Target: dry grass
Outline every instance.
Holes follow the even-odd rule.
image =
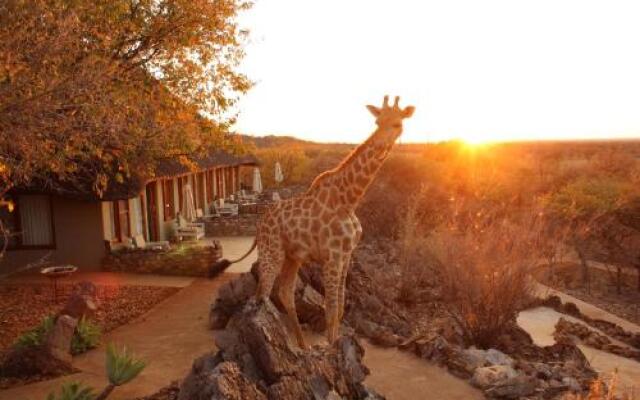
[[[599,378],[592,382],[589,392],[585,394],[568,394],[562,398],[564,400],[634,400],[636,397],[633,391],[630,393],[618,393],[617,382],[617,374],[615,371],[609,379],[605,379]]]
[[[539,238],[536,218],[522,218],[516,221],[493,215],[487,215],[477,212],[470,218],[454,219],[452,223],[431,233],[426,242],[427,246],[440,262],[442,282],[445,297],[452,307],[452,314],[458,321],[468,342],[483,348],[491,347],[502,332],[514,321],[518,313],[531,299],[532,290],[529,272],[535,265],[537,257],[536,251]]]

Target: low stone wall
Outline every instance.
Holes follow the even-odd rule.
[[[210,237],[217,236],[254,236],[256,233],[256,225],[260,214],[241,214],[237,216],[220,217],[209,220],[205,222],[205,234]]]
[[[103,259],[102,269],[106,271],[117,272],[147,273],[167,275],[192,276],[207,276],[209,267],[222,257],[222,248],[217,241],[207,246],[186,243],[180,244],[173,244],[171,249],[159,251],[151,250],[126,250],[110,253]]]

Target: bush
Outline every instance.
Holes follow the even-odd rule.
[[[506,219],[487,216],[485,219],[480,211],[471,222],[467,218],[463,224],[452,224],[434,231],[427,239],[426,245],[440,262],[441,268],[440,272],[445,298],[452,307],[451,312],[462,328],[465,339],[468,343],[484,348],[490,348],[498,337],[514,322],[519,311],[530,301],[532,290],[529,272],[537,262],[536,246],[538,241],[536,223],[526,217],[517,223]]]
[[[563,397],[564,400],[632,400],[636,399],[632,390],[631,393],[617,394],[617,374],[615,371],[606,383],[601,377],[592,382],[588,393],[584,395],[580,394],[568,394]]]
[[[101,332],[99,326],[83,317],[79,321],[71,341],[71,354],[78,355],[96,347],[99,343]],[[48,333],[52,330],[55,324],[55,317],[51,315],[44,318],[40,324],[31,330],[24,333],[16,340],[15,346],[21,348],[28,348],[42,346]]]
[[[418,193],[410,198],[406,207],[397,220],[398,221],[396,245],[398,249],[400,277],[396,300],[407,305],[420,303],[431,300],[432,288],[436,282],[434,278],[434,269],[437,262],[425,246],[425,237],[429,227],[424,225],[424,217],[421,218],[421,212],[424,212],[423,201],[427,194],[427,190],[423,187]]]
[[[109,383],[98,395],[94,395],[93,388],[85,387],[81,384],[77,383],[66,383],[62,385],[60,396],[57,398],[53,392],[48,395],[47,400],[104,400],[112,393],[115,388],[130,382],[138,376],[146,366],[146,362],[136,359],[125,347],[119,352],[112,343],[107,346],[105,363],[107,376]]]
[[[62,385],[59,397],[54,394],[55,393],[50,393],[47,398],[47,400],[94,400],[97,396],[93,393],[93,389],[89,387],[85,387],[81,384],[76,382],[67,382]]]
[[[79,321],[72,339],[71,346],[71,353],[74,355],[78,355],[96,347],[100,343],[101,332],[100,328],[95,324],[84,317],[82,317]]]
[[[39,325],[31,330],[24,333],[17,338],[15,345],[18,347],[26,348],[27,347],[36,347],[44,344],[44,341],[47,334],[52,330],[55,323],[55,317],[51,315],[45,317]]]

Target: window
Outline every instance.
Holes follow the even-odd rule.
[[[53,224],[52,208],[50,195],[20,195],[13,199],[16,207],[11,213],[5,208],[0,209],[0,218],[4,226],[10,233],[8,248],[49,248],[55,246]]]
[[[163,181],[163,193],[164,215],[164,220],[168,221],[175,217],[174,192],[173,179],[167,179]]]
[[[113,202],[113,213],[114,219],[113,224],[115,232],[115,237],[117,241],[122,242],[124,237],[131,237],[131,231],[129,221],[129,206],[127,200],[119,200]]]

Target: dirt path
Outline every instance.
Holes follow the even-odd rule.
[[[636,393],[640,387],[640,363],[627,358],[621,357],[583,345],[578,345],[596,371],[604,377],[609,377],[612,372],[617,369],[620,389],[630,391],[633,387]],[[518,317],[518,324],[531,335],[535,343],[541,346],[546,346],[554,343],[553,334],[557,322],[560,317],[576,322],[581,321],[559,313],[552,309],[544,307],[539,307],[521,312]],[[569,301],[574,302],[583,313],[593,318],[597,318],[613,322],[630,331],[640,332],[640,327],[587,303],[578,300],[569,295],[550,289],[552,293],[560,296],[564,302]],[[540,290],[549,289],[540,285]]]
[[[565,293],[536,282],[536,291],[538,296],[543,297],[550,295],[557,295],[564,302],[573,302],[582,312],[584,314],[592,318],[605,320],[616,324],[620,326],[624,329],[631,332],[640,332],[640,326],[633,323],[625,319],[621,318],[602,309]]]
[[[465,400],[484,399],[482,392],[472,387],[469,383],[450,374],[445,370],[422,359],[410,353],[391,348],[381,348],[362,340],[365,351],[364,363],[371,370],[371,375],[366,378],[366,384],[391,400],[437,399],[458,400]]]

